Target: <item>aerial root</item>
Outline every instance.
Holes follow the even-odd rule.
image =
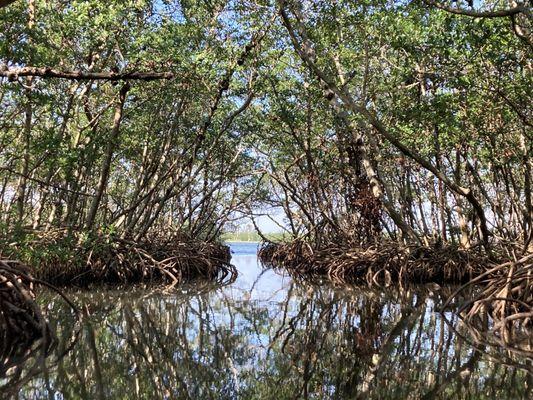
[[[533,345],[530,332],[533,325],[533,253],[517,257],[513,255],[513,260],[501,263],[494,263],[487,267],[486,271],[456,290],[452,297],[460,296],[464,292],[474,286],[481,287],[473,298],[463,304],[460,310],[461,319],[473,329],[483,330],[487,316],[491,323],[491,335],[502,345],[521,343],[522,351],[525,347],[533,357]]]

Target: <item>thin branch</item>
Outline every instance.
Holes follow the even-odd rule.
[[[0,171],[5,171],[18,176],[21,176],[26,179],[37,183],[42,186],[54,189],[58,191],[66,192],[83,196],[90,197],[94,197],[94,194],[72,190],[61,186],[55,185],[51,183],[45,181],[31,176],[21,174],[21,173],[11,168],[4,166],[0,166]]]

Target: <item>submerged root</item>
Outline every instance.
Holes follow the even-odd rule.
[[[459,283],[464,282],[484,272],[488,259],[480,254],[464,251],[452,246],[431,248],[418,246],[402,247],[392,242],[387,242],[366,247],[356,247],[348,248],[332,245],[319,249],[314,249],[307,243],[303,241],[294,241],[289,243],[264,243],[259,252],[259,257],[264,264],[287,269],[291,274],[303,276],[325,276],[334,281],[344,283],[352,283],[363,282],[371,284],[387,284],[392,281],[415,282]]]
[[[35,277],[46,282],[62,285],[69,284],[83,285],[95,282],[114,283],[161,282],[172,285],[194,278],[203,278],[220,282],[235,275],[235,269],[230,263],[231,254],[228,247],[221,244],[197,241],[181,235],[163,236],[153,236],[138,242],[112,235],[99,234],[88,236],[82,233],[68,233],[65,229],[45,232],[32,232],[31,239],[10,247],[24,251],[15,252],[14,257],[22,253],[31,255],[25,262],[32,266],[32,272]]]

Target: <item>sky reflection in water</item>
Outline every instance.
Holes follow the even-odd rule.
[[[71,342],[75,322],[68,308],[54,295],[43,293],[40,299],[43,305],[48,307],[49,317],[60,339],[53,353],[40,364],[32,358],[21,365],[19,377],[16,368],[0,381],[0,397],[71,399],[295,399],[302,398],[367,399],[440,398],[513,399],[532,398],[532,364],[530,359],[495,348],[482,348],[478,351],[456,335],[465,333],[456,316],[449,314],[450,324],[434,311],[452,291],[428,286],[414,289],[338,287],[298,283],[271,270],[262,270],[256,259],[257,244],[236,242],[232,246],[233,260],[239,272],[238,279],[227,287],[217,288],[205,282],[185,285],[169,293],[143,288],[78,292],[69,294],[84,310],[84,317],[72,349],[58,359]]]

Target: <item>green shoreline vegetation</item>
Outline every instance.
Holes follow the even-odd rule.
[[[262,233],[262,237],[258,232],[235,232],[233,233],[225,233],[221,236],[221,240],[225,242],[252,242],[259,243],[263,242],[265,238],[269,241],[276,242],[280,242],[288,239],[290,237],[286,234],[282,233]]]

